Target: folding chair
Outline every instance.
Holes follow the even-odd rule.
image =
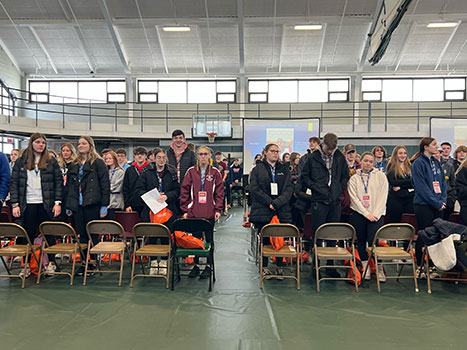
[[[313,243],[313,250],[317,287],[317,291],[320,292],[320,282],[324,280],[341,280],[352,281],[355,286],[355,291],[358,292],[358,288],[355,253],[355,230],[353,226],[347,223],[326,223],[320,226],[319,226],[315,233]],[[326,277],[320,278],[319,271],[327,268],[341,268],[353,270],[354,278],[344,277]],[[345,242],[350,241],[350,251],[342,247],[318,247],[317,244],[318,240],[324,240],[341,241]],[[319,260],[351,260],[354,264],[346,265],[319,265]]]
[[[0,222],[11,223],[12,221],[12,219],[11,210],[9,206],[3,206],[1,207]]]
[[[119,273],[119,281],[118,286],[121,286],[124,260],[126,247],[126,239],[124,229],[118,222],[110,220],[93,220],[87,224],[86,228],[89,240],[88,242],[87,253],[83,285],[86,285],[89,260],[91,254],[115,254],[121,254],[120,265],[120,270],[102,270],[97,259],[98,269],[96,272],[103,273]],[[94,245],[91,236],[92,234],[103,235],[109,235],[114,238],[121,238],[123,241],[100,242]]]
[[[133,258],[132,261],[132,266],[130,287],[133,287],[133,282],[135,277],[161,277],[166,279],[166,288],[169,288],[169,283],[171,268],[171,234],[168,228],[162,224],[152,223],[139,223],[133,227],[133,233],[135,245]],[[137,256],[160,256],[167,257],[167,268],[165,276],[161,274],[153,275],[144,274],[144,269],[142,274],[135,274],[135,262]],[[158,238],[168,238],[170,244],[144,244],[138,249],[138,238],[144,240],[145,236],[147,238],[151,237]]]
[[[24,265],[25,269],[28,267],[29,254],[31,254],[35,260],[38,265],[39,263],[34,253],[41,247],[38,245],[32,245],[28,235],[23,227],[17,224],[13,223],[0,223],[0,237],[11,238],[25,238],[27,242],[25,245],[16,244],[16,239],[14,244],[5,246],[0,249],[0,257],[5,268],[8,274],[7,275],[1,274],[0,277],[6,277],[10,278],[15,277],[22,279],[22,289],[25,285],[26,274],[12,274],[10,269],[6,263],[3,257],[6,256],[14,257],[18,256],[25,257],[24,261]]]
[[[301,242],[300,232],[297,227],[291,224],[280,223],[278,224],[268,224],[263,227],[260,233],[260,278],[260,288],[262,288],[264,276],[263,257],[289,258],[291,259],[296,258],[297,263],[296,270],[296,275],[268,275],[272,278],[277,277],[295,279],[297,283],[297,290],[300,290],[300,264]],[[276,250],[270,245],[263,245],[263,238],[267,238],[269,237],[281,237],[293,239],[295,240],[295,246],[289,245],[285,245],[278,250]]]
[[[40,258],[39,271],[36,284],[39,284],[42,272],[42,266],[44,254],[67,254],[71,255],[73,260],[71,273],[62,271],[56,272],[51,272],[52,274],[67,275],[70,277],[70,286],[73,285],[77,254],[79,252],[81,257],[84,257],[84,251],[87,247],[87,245],[83,243],[79,243],[79,240],[75,231],[71,225],[63,222],[59,222],[45,221],[38,227],[43,240],[43,245]],[[67,238],[71,239],[70,243],[58,243],[51,245],[47,242],[46,236],[52,236],[55,238],[59,237],[61,239],[65,238],[65,242]]]
[[[376,233],[371,247],[366,249],[370,253],[369,258],[369,262],[373,256],[377,270],[379,265],[402,265],[401,268],[396,276],[386,276],[387,279],[413,278],[415,287],[415,292],[419,292],[418,283],[416,276],[415,257],[414,257],[412,244],[415,234],[415,230],[412,225],[404,223],[398,223],[394,224],[387,224],[381,227]],[[406,250],[395,246],[385,247],[378,247],[378,240],[387,241],[408,241],[408,245]],[[412,265],[413,274],[408,276],[401,276],[402,270],[404,265]],[[376,273],[378,292],[381,292],[380,285],[379,274]],[[368,264],[362,276],[364,276],[370,264]],[[398,260],[398,262],[393,262],[393,260]],[[399,261],[405,259],[405,261]]]
[[[213,228],[210,222],[206,219],[194,218],[186,218],[182,219],[178,219],[173,223],[172,230],[195,234],[200,234],[201,232],[204,236],[204,249],[189,249],[178,247],[176,237],[174,233],[172,261],[172,275],[171,290],[174,290],[174,279],[175,271],[177,271],[177,279],[180,280],[181,276],[179,271],[191,271],[188,269],[180,269],[180,265],[185,264],[179,262],[179,258],[185,258],[189,256],[194,256],[200,258],[210,259],[212,263],[211,266],[211,271],[209,281],[209,291],[212,291],[212,285],[215,281],[214,246]],[[210,239],[210,243],[206,242]],[[207,265],[207,261],[206,264],[199,264],[202,265]]]
[[[458,212],[454,212],[450,214],[449,219],[450,222],[457,223],[459,224],[460,222],[460,213]]]
[[[134,226],[140,222],[140,220],[139,213],[135,211],[131,212],[120,211],[116,211],[115,214],[115,221],[116,221],[121,224],[124,229],[126,238],[129,239],[133,239],[134,236],[132,231]]]

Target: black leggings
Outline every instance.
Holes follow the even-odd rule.
[[[387,215],[389,219],[389,223],[401,223],[401,218],[403,213],[414,213],[413,204],[413,196],[409,196],[405,198],[400,198],[391,192],[388,197],[387,204]]]
[[[79,206],[78,211],[73,213],[74,215],[74,219],[77,231],[79,235],[80,243],[84,243],[87,244],[89,240],[88,235],[86,229],[86,225],[91,221],[100,219],[100,205],[91,205],[87,206]],[[95,246],[99,239],[98,235],[91,235],[92,241]],[[91,259],[96,259],[96,255],[91,255]],[[84,265],[85,260],[84,258],[81,260]]]
[[[38,204],[28,204],[25,210],[22,214],[22,225],[26,231],[30,240],[33,245],[38,231],[39,226],[42,222],[51,220],[49,216],[46,212],[42,203]],[[56,244],[54,236],[46,236],[47,243],[50,245]],[[49,261],[55,261],[55,254],[48,254]],[[17,243],[22,244],[26,244],[26,240],[23,238],[17,240]]]
[[[205,234],[206,242],[211,244],[212,246],[213,238],[213,233],[215,221],[213,217],[212,219],[205,219],[208,220],[210,222],[211,226],[211,232],[208,233],[207,231]],[[203,234],[201,233],[193,233],[193,235],[194,237],[202,239]],[[208,256],[207,259],[207,264],[212,265],[212,261],[211,256]],[[197,264],[199,263],[199,257],[195,257],[194,259],[194,263]]]
[[[434,208],[428,205],[424,205],[414,204],[414,212],[417,220],[418,230],[423,230],[427,227],[432,225],[434,219],[442,217],[442,211]],[[415,248],[416,252],[416,258],[418,267],[422,264],[422,251],[423,243],[421,239],[417,239]]]
[[[382,227],[384,223],[384,218],[382,215],[379,220],[375,222],[370,222],[367,218],[360,214],[355,211],[352,211],[352,224],[356,230],[357,242],[357,248],[361,261],[368,261],[367,244],[371,247],[376,233],[378,229]]]

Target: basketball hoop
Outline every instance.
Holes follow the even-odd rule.
[[[208,133],[205,134],[208,136],[208,142],[210,143],[214,143],[215,138],[217,134],[218,133],[212,132]]]

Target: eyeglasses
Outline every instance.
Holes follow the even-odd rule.
[[[198,153],[199,156],[205,156],[209,155],[209,153]]]
[[[269,152],[275,153],[279,153],[279,150],[269,150]]]
[[[349,154],[355,153],[355,150],[351,150],[346,153]]]

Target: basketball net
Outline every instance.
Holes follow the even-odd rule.
[[[212,133],[206,133],[206,134],[208,137],[208,142],[210,143],[214,143],[215,138],[217,134],[218,133],[214,133],[214,132]]]

